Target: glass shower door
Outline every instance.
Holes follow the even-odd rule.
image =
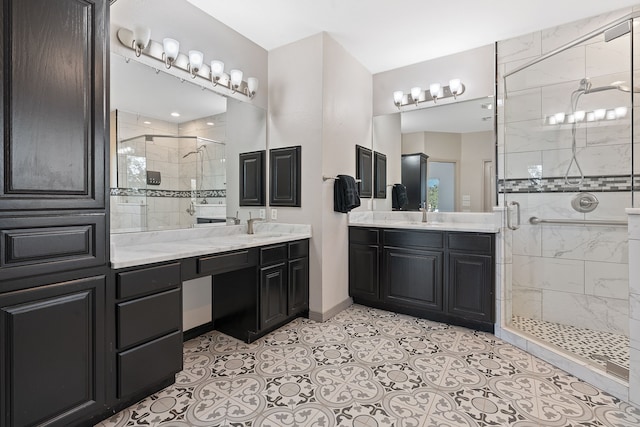
[[[522,224],[513,233],[512,311],[511,326],[603,369],[610,362],[628,368],[629,318],[628,251],[625,207],[632,207],[632,65],[630,32],[614,38],[607,31],[507,75],[504,81],[504,137],[500,155],[504,157],[500,189],[507,205],[515,201],[520,205]]]

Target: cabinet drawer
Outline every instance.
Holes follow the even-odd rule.
[[[493,242],[494,236],[490,234],[460,233],[448,233],[448,245],[449,249],[484,253],[491,254],[493,253]]]
[[[182,318],[181,290],[177,289],[123,303],[117,304],[117,343],[119,350],[177,330],[181,330]]]
[[[444,239],[443,237],[443,233],[438,231],[417,231],[413,230],[409,231],[389,230],[383,230],[383,242],[385,246],[408,247],[443,248]]]
[[[271,264],[284,261],[287,259],[288,252],[287,247],[287,243],[284,244],[276,245],[260,249],[260,265],[264,265]]]
[[[198,273],[212,273],[224,270],[230,270],[243,268],[243,267],[252,265],[251,261],[250,252],[248,249],[239,251],[206,257],[203,257],[198,260]]]
[[[309,240],[303,240],[301,241],[293,242],[289,243],[288,250],[288,258],[293,259],[300,258],[308,256],[309,250]]]
[[[118,399],[133,394],[158,383],[173,375],[181,370],[183,361],[182,348],[182,333],[179,331],[118,354]]]
[[[349,227],[349,239],[350,243],[370,244],[374,245],[379,243],[379,230],[377,229],[360,228],[356,227]]]
[[[136,270],[117,274],[117,299],[123,299],[147,294],[178,286],[181,282],[180,269],[180,263],[172,263],[172,264]]]

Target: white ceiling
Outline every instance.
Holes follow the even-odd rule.
[[[293,42],[322,31],[327,32],[372,73],[376,73],[463,51],[513,37],[632,5],[639,4],[637,0],[412,0],[187,0],[191,3],[267,50]]]

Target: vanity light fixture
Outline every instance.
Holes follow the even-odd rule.
[[[133,40],[132,42],[133,48],[137,57],[140,57],[142,50],[146,49],[150,41],[150,37],[151,31],[149,28],[141,26],[136,26],[133,32]]]
[[[449,80],[449,85],[443,86],[439,83],[430,83],[428,91],[424,91],[418,86],[412,88],[409,94],[407,95],[402,91],[393,91],[393,101],[395,106],[400,109],[404,106],[412,104],[416,106],[425,101],[432,101],[436,104],[437,100],[453,97],[455,99],[464,93],[466,88],[459,78]]]
[[[417,106],[420,100],[420,96],[422,91],[420,87],[413,87],[410,92],[411,96],[411,99],[415,104]]]
[[[579,110],[572,113],[558,112],[544,117],[544,125],[557,125],[570,124],[574,125],[585,121],[588,122],[593,122],[605,120],[613,120],[625,118],[628,112],[628,108],[623,106],[610,109],[601,108],[590,111]]]
[[[211,76],[210,74],[212,84],[216,87],[220,80],[224,75],[224,62],[223,62],[219,60],[213,60],[212,59],[210,68],[211,70]]]
[[[248,77],[247,82],[246,95],[252,100],[256,93],[259,86],[259,82],[257,78],[253,77]]]
[[[435,103],[440,95],[440,93],[441,87],[439,83],[431,83],[429,87],[430,94],[434,102]]]
[[[232,69],[230,72],[230,81],[232,92],[232,93],[236,93],[240,87],[240,86],[242,82],[243,72],[240,70],[236,69]]]
[[[142,54],[164,63],[167,69],[174,67],[187,72],[192,79],[198,77],[208,80],[214,87],[220,86],[229,90],[233,94],[241,94],[250,99],[254,99],[259,87],[259,80],[254,77],[248,77],[246,83],[243,79],[243,71],[234,68],[228,75],[224,71],[224,62],[217,60],[213,60],[208,64],[204,64],[204,53],[196,50],[189,50],[187,55],[180,53],[180,41],[170,38],[164,38],[161,44],[150,38],[151,30],[145,27],[136,27],[134,31],[124,28],[118,28],[117,37],[123,46],[133,50],[138,57]],[[184,77],[177,75],[180,79],[184,81]],[[203,85],[198,83],[204,89]]]
[[[179,54],[179,43],[177,40],[170,38],[163,38],[163,59],[165,63],[166,68],[169,69],[173,64],[177,58]]]
[[[202,67],[203,63],[204,54],[200,51],[194,50],[189,50],[189,62],[188,69],[190,73],[192,79],[194,79]]]

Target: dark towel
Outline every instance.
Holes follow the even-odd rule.
[[[406,187],[402,184],[394,184],[392,188],[392,209],[397,210],[401,210],[405,209],[408,204],[408,199]]]
[[[334,182],[334,211],[344,213],[346,213],[355,208],[360,206],[360,200],[355,179],[351,176],[345,175],[338,175]]]

